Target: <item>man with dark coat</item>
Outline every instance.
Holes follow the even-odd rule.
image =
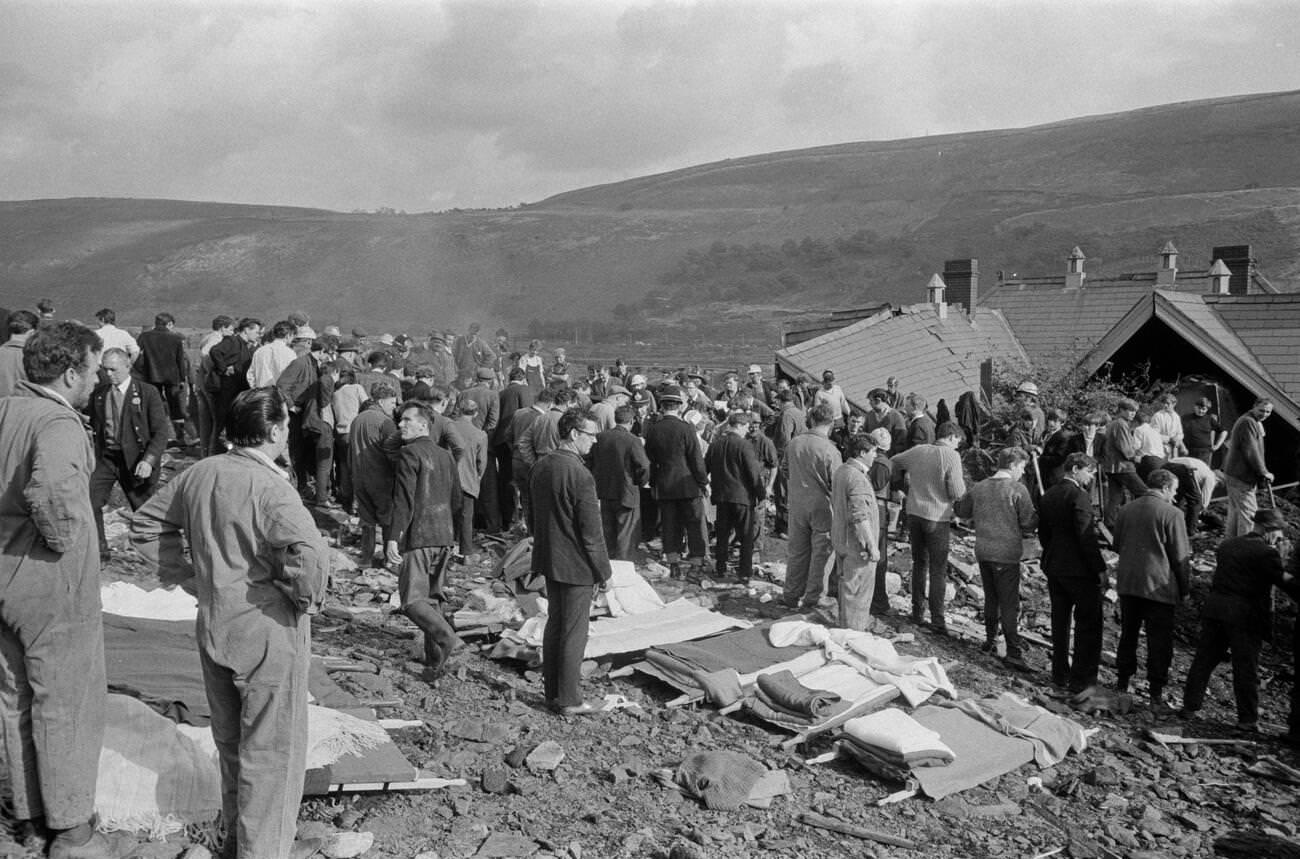
[[[1242,536],[1250,530],[1253,514],[1258,508],[1256,488],[1272,482],[1273,475],[1268,469],[1265,456],[1265,431],[1263,423],[1273,413],[1274,403],[1266,398],[1258,398],[1248,412],[1240,416],[1234,424],[1226,445],[1227,451],[1223,466],[1228,503],[1228,513],[1225,525],[1225,537]]]
[[[786,385],[776,393],[776,412],[772,427],[772,438],[776,452],[778,463],[783,459],[786,448],[792,439],[806,429],[806,413],[795,403],[796,393]],[[778,469],[773,487],[773,501],[775,508],[775,529],[778,534],[788,533],[788,473]]]
[[[921,395],[913,392],[906,395],[904,408],[907,427],[904,450],[909,450],[914,447],[921,445],[934,443],[936,426],[934,421],[927,412],[928,401]]]
[[[491,453],[495,462],[497,478],[498,526],[508,528],[513,521],[517,507],[516,494],[513,478],[513,453],[510,435],[514,416],[520,409],[528,409],[534,398],[533,390],[526,383],[523,370],[512,366],[508,371],[505,387],[498,392],[498,423],[489,438]]]
[[[101,366],[108,377],[108,382],[99,386],[90,397],[89,412],[97,461],[90,479],[90,493],[99,539],[101,561],[108,561],[110,554],[103,530],[103,509],[115,484],[120,484],[131,511],[138,509],[157,489],[162,457],[170,431],[162,399],[155,388],[132,378],[130,357],[123,349],[113,348],[103,352]]]
[[[4,334],[7,338],[0,347],[0,397],[13,395],[17,391],[20,382],[26,381],[27,377],[23,365],[23,348],[27,340],[38,326],[39,321],[37,315],[28,310],[17,310],[10,315]]]
[[[306,497],[309,476],[314,477],[314,504],[319,507],[331,507],[330,490],[333,450],[332,398],[334,387],[332,366],[337,340],[330,335],[323,335],[313,341],[309,352],[294,359],[281,374],[276,384],[290,406],[290,453],[299,492]]]
[[[535,524],[531,571],[546,577],[548,612],[543,641],[543,665],[544,697],[548,707],[559,714],[574,716],[599,712],[595,705],[583,701],[580,687],[581,667],[588,636],[589,614],[595,586],[603,586],[613,574],[604,541],[595,481],[583,463],[596,438],[596,424],[588,412],[566,411],[559,419],[557,447],[538,461],[530,476],[530,491]]]
[[[530,531],[532,527],[532,511],[529,485],[533,463],[525,459],[525,453],[521,448],[521,442],[530,437],[532,424],[541,419],[550,409],[553,399],[553,391],[544,388],[536,393],[536,399],[528,406],[517,409],[512,416],[506,440],[510,448],[512,457],[511,470],[521,509],[523,522]]]
[[[471,563],[477,560],[473,539],[473,532],[475,508],[480,499],[488,461],[486,433],[475,425],[475,420],[478,416],[478,402],[473,399],[465,399],[460,404],[459,414],[453,422],[465,448],[465,455],[458,460],[458,471],[463,499],[458,527],[461,561]]]
[[[369,389],[369,398],[349,428],[348,455],[353,477],[353,491],[357,514],[361,523],[363,560],[369,565],[374,557],[377,529],[383,545],[387,544],[391,520],[391,510],[394,476],[392,460],[400,446],[401,439],[392,416],[398,400],[396,385],[385,382],[375,382]]]
[[[234,333],[226,336],[210,349],[208,356],[212,366],[206,381],[207,389],[212,396],[214,434],[218,435],[225,431],[229,413],[235,397],[248,388],[247,372],[251,364],[252,356],[260,341],[262,332],[262,323],[256,318],[244,317],[236,323]]]
[[[1145,627],[1147,642],[1147,675],[1151,708],[1154,714],[1163,716],[1165,708],[1163,697],[1173,653],[1174,618],[1176,606],[1188,597],[1189,589],[1187,564],[1190,552],[1183,516],[1173,504],[1178,485],[1178,479],[1169,471],[1157,468],[1147,476],[1148,492],[1126,505],[1117,516],[1114,538],[1119,560],[1116,572],[1116,589],[1120,598],[1121,632],[1116,651],[1117,686],[1121,692],[1126,691],[1137,668],[1137,646],[1141,631]]]
[[[496,373],[492,367],[479,367],[476,371],[473,385],[462,392],[458,400],[458,414],[464,414],[463,404],[468,401],[476,402],[473,425],[484,433],[486,458],[478,490],[475,496],[475,515],[481,520],[485,531],[495,534],[501,531],[500,505],[497,495],[498,488],[497,459],[487,450],[500,422],[500,397],[495,389]]]
[[[1106,497],[1103,519],[1108,527],[1114,527],[1117,514],[1127,499],[1139,497],[1145,492],[1144,482],[1136,474],[1138,440],[1134,431],[1134,419],[1138,410],[1137,402],[1126,398],[1118,401],[1115,407],[1115,415],[1105,428],[1102,458],[1102,467],[1107,476]]]
[[[458,380],[463,386],[469,384],[475,377],[476,371],[481,368],[492,370],[495,378],[496,352],[478,335],[481,328],[480,323],[474,322],[469,325],[467,333],[456,337],[452,349],[457,370]]]
[[[1051,606],[1052,642],[1052,682],[1076,693],[1096,684],[1102,649],[1103,619],[1103,595],[1107,587],[1107,571],[1098,540],[1095,518],[1088,489],[1096,474],[1096,461],[1084,453],[1072,453],[1063,462],[1063,478],[1045,493],[1040,503],[1038,529],[1042,550],[1041,565],[1046,577]],[[1070,638],[1072,620],[1074,627],[1074,645],[1071,655]]]
[[[649,464],[642,441],[630,432],[636,410],[628,404],[615,408],[613,427],[598,433],[592,452],[591,469],[595,480],[597,496],[600,501],[602,526],[606,546],[612,559],[631,560],[639,532],[640,488],[649,478]]]
[[[651,467],[650,484],[661,518],[663,549],[666,561],[675,565],[681,561],[681,547],[687,543],[687,563],[705,562],[707,550],[700,525],[703,515],[703,495],[709,483],[699,439],[693,426],[682,418],[684,404],[681,389],[671,384],[663,388],[659,396],[663,415],[645,431],[645,448]]]
[[[765,499],[766,489],[761,466],[753,446],[746,438],[752,418],[749,412],[737,411],[728,416],[726,429],[709,447],[705,459],[716,516],[715,574],[719,579],[726,578],[728,557],[733,536],[739,537],[738,580],[746,583],[753,575],[753,555],[758,533],[757,505]]]
[[[141,333],[137,341],[140,351],[135,363],[135,373],[137,377],[157,388],[163,399],[174,428],[174,438],[183,439],[186,414],[185,406],[186,400],[185,383],[188,378],[188,359],[186,355],[184,338],[174,330],[176,324],[171,313],[163,312],[156,315],[154,328]]]
[[[403,611],[423,633],[427,679],[439,677],[448,659],[464,645],[442,613],[443,587],[456,538],[456,523],[463,501],[456,459],[430,436],[439,415],[426,403],[414,401],[403,405],[397,426],[403,442],[395,467],[392,516],[386,548],[387,561],[399,568],[399,590]]]
[[[1285,572],[1278,546],[1284,537],[1285,519],[1276,508],[1256,511],[1252,532],[1244,536],[1227,538],[1216,548],[1216,568],[1209,593],[1202,607],[1200,633],[1194,658],[1186,679],[1181,718],[1191,718],[1203,704],[1209,679],[1217,665],[1231,655],[1238,728],[1252,731],[1258,728],[1259,679],[1258,674],[1259,655],[1263,642],[1272,640],[1272,588],[1286,585],[1292,577]]]

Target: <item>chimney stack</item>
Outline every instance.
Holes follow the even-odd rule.
[[[945,299],[946,285],[943,278],[936,272],[927,283],[927,300],[935,309],[940,319],[947,319],[947,304]]]
[[[1230,280],[1232,275],[1231,271],[1222,259],[1215,259],[1213,264],[1208,273],[1212,281],[1212,289],[1211,294],[1218,295],[1230,295]]]
[[[1065,283],[1065,289],[1082,289],[1086,275],[1084,268],[1085,255],[1078,246],[1075,246],[1067,258],[1067,271]]]
[[[1229,294],[1238,295],[1244,295],[1248,294],[1256,262],[1252,254],[1251,245],[1215,246],[1211,255],[1212,259],[1222,260],[1232,273],[1229,285]]]
[[[1159,252],[1160,258],[1160,266],[1157,272],[1156,280],[1157,286],[1173,286],[1177,276],[1177,263],[1178,251],[1172,241],[1168,241]]]
[[[959,259],[945,261],[942,278],[946,285],[948,303],[960,305],[964,308],[968,316],[973,316],[979,299],[978,292],[979,272],[977,259]]]

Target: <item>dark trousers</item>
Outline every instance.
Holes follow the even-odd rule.
[[[698,497],[683,499],[659,499],[658,503],[662,526],[663,549],[666,555],[675,556],[680,553],[683,544],[687,545],[687,558],[704,558],[708,554],[702,526],[703,516],[703,499]]]
[[[1195,656],[1187,675],[1183,699],[1184,710],[1195,711],[1202,707],[1208,682],[1214,670],[1230,653],[1233,675],[1233,685],[1238,721],[1243,723],[1256,722],[1258,718],[1259,690],[1258,667],[1261,645],[1260,630],[1206,618],[1202,623]]]
[[[533,529],[533,522],[529,480],[530,470],[522,462],[512,461],[512,476],[518,496],[521,508],[521,518],[531,535]]]
[[[474,553],[473,533],[474,517],[476,498],[468,493],[462,492],[462,503],[459,516],[458,529],[458,537],[460,554],[467,556]]]
[[[158,472],[157,468],[149,481],[141,481],[132,474],[134,467],[125,461],[122,450],[106,450],[99,456],[89,481],[89,491],[101,551],[107,549],[103,521],[103,508],[108,501],[114,484],[120,484],[131,510],[135,511],[152,496],[158,485]]]
[[[870,607],[870,613],[874,615],[888,615],[890,611],[889,599],[886,590],[886,580],[888,569],[889,529],[887,524],[888,508],[888,499],[877,497],[881,518],[878,545],[880,558],[875,567],[875,582]]]
[[[1124,503],[1145,493],[1147,488],[1143,480],[1134,471],[1107,473],[1107,486],[1106,501],[1103,513],[1104,522],[1107,527],[1113,529],[1118,512]]]
[[[908,529],[913,562],[912,579],[912,612],[914,617],[921,615],[928,604],[932,624],[945,625],[944,607],[951,524],[947,522],[938,522],[908,515]]]
[[[984,609],[986,637],[989,641],[995,641],[1000,626],[1006,641],[1006,657],[1011,658],[1021,658],[1023,654],[1018,628],[1020,596],[1021,566],[1019,562],[1007,563],[978,561],[984,595]]]
[[[594,588],[589,585],[575,585],[560,583],[547,578],[548,614],[543,636],[542,669],[545,700],[549,705],[559,707],[580,705],[583,701],[580,687],[581,673],[580,669],[588,637],[589,615]]]
[[[640,504],[641,538],[642,542],[649,543],[659,535],[660,520],[658,502],[654,499],[652,491],[648,487],[643,487],[639,490],[640,496]]]
[[[1097,579],[1090,577],[1056,577],[1048,575],[1047,580],[1051,608],[1052,646],[1052,679],[1059,685],[1068,685],[1070,691],[1077,692],[1096,684],[1101,656],[1104,624],[1102,602],[1102,590]],[[1074,636],[1073,654],[1070,647],[1072,620]]]
[[[334,484],[338,501],[346,511],[351,512],[353,507],[353,490],[351,466],[349,459],[349,437],[347,433],[341,434],[336,433],[334,439],[333,457],[334,479]]]
[[[314,499],[317,504],[327,503],[330,499],[330,479],[334,449],[332,433],[325,435],[304,430],[301,413],[292,413],[290,419],[290,436],[292,443],[290,454],[299,494],[307,495],[309,477],[315,480]]]
[[[775,531],[781,534],[788,533],[789,516],[788,505],[788,475],[778,471],[773,483],[772,494],[773,503],[775,508]]]
[[[150,382],[158,391],[162,399],[170,420],[174,423],[186,421],[187,417],[186,386],[181,383]]]
[[[737,535],[740,543],[737,575],[742,581],[746,581],[752,577],[754,548],[758,531],[758,524],[754,506],[724,501],[716,504],[715,536],[716,540],[715,557],[715,570],[718,577],[726,576],[728,554],[733,534]]]
[[[496,462],[496,497],[498,508],[498,522],[502,528],[509,527],[513,522],[517,507],[516,500],[516,491],[513,478],[512,461],[512,453],[509,445],[498,445],[492,449],[492,455]]]
[[[500,505],[497,497],[498,487],[498,480],[496,458],[489,454],[486,458],[485,470],[480,479],[479,494],[473,509],[479,518],[485,531],[494,534],[499,533],[502,529],[502,521],[500,517]]]
[[[1151,696],[1153,700],[1161,694],[1166,686],[1173,653],[1173,634],[1175,606],[1135,596],[1120,595],[1121,631],[1116,653],[1116,669],[1120,689],[1126,688],[1137,668],[1137,648],[1139,636],[1144,627],[1146,632],[1147,676]]]
[[[624,507],[616,500],[601,500],[601,515],[603,534],[607,549],[612,560],[633,560],[633,552],[639,532],[639,509],[634,507]]]

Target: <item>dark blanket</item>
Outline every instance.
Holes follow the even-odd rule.
[[[742,675],[749,674],[770,666],[791,660],[814,648],[802,646],[776,647],[771,645],[768,636],[770,624],[762,624],[748,629],[725,633],[699,641],[684,642],[661,646],[651,649],[680,660],[687,671],[713,672],[725,668],[733,668]]]
[[[841,696],[836,693],[812,689],[804,685],[788,670],[758,675],[757,686],[765,700],[778,709],[809,717],[815,720],[822,720],[846,708],[834,706],[842,701]]]
[[[105,613],[103,617],[108,690],[137,698],[174,721],[204,727],[210,723],[210,712],[202,675],[193,621],[165,621],[126,617]],[[334,684],[318,660],[312,659],[308,688],[318,705],[341,708],[359,705],[357,700]]]

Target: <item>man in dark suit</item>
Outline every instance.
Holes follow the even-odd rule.
[[[718,578],[725,578],[727,570],[727,560],[733,535],[737,535],[740,542],[737,575],[740,582],[747,582],[753,574],[753,554],[758,532],[758,521],[755,513],[756,505],[766,497],[766,486],[755,449],[746,438],[751,422],[750,412],[735,412],[728,416],[726,430],[710,445],[705,461],[710,481],[712,498],[717,510],[716,521],[715,573]]]
[[[131,378],[131,359],[123,349],[112,348],[104,351],[101,365],[109,381],[96,388],[90,399],[89,410],[97,462],[90,479],[90,493],[99,539],[101,560],[110,559],[110,551],[105,538],[102,512],[114,485],[119,483],[132,511],[138,509],[156,490],[160,473],[160,462],[169,434],[167,415],[159,392],[152,386]]]
[[[598,712],[597,706],[583,701],[580,686],[580,670],[588,635],[589,613],[595,586],[603,586],[613,573],[604,541],[595,481],[583,463],[596,438],[596,424],[588,411],[565,411],[559,419],[557,448],[541,457],[530,473],[530,491],[534,521],[532,571],[545,577],[547,588],[548,614],[543,641],[543,674],[545,702],[553,711],[565,715],[585,715]]]
[[[334,385],[332,367],[338,340],[331,335],[324,335],[313,340],[309,352],[294,359],[282,372],[276,382],[290,409],[290,455],[299,493],[308,498],[308,478],[314,476],[314,503],[317,507],[330,508],[336,507],[330,499],[330,481],[333,453],[333,429],[330,411]]]
[[[239,320],[232,334],[227,335],[210,349],[208,355],[211,365],[205,384],[212,397],[212,412],[214,427],[214,436],[226,431],[227,419],[235,398],[248,387],[247,372],[251,364],[252,356],[261,340],[262,324],[259,319],[246,317]],[[214,452],[222,450],[221,445],[216,445]]]
[[[512,467],[514,454],[511,433],[514,415],[522,409],[530,412],[535,393],[527,384],[523,370],[513,366],[509,371],[506,386],[499,393],[498,421],[495,430],[489,437],[491,454],[496,463],[497,477],[498,522],[504,528],[508,528],[513,521],[517,504]]]
[[[154,328],[141,333],[137,341],[141,351],[136,359],[135,372],[138,378],[156,387],[163,398],[174,429],[174,438],[183,439],[186,416],[186,399],[185,382],[189,377],[184,337],[174,331],[175,323],[172,314],[163,312],[156,315]]]
[[[705,563],[707,551],[703,531],[699,526],[703,516],[703,495],[709,485],[700,442],[694,427],[683,419],[683,396],[680,388],[671,384],[660,391],[659,398],[663,413],[645,432],[646,453],[651,465],[650,485],[661,517],[663,550],[667,563],[675,565],[680,561],[682,543],[689,541],[687,556],[689,562]]]
[[[1101,655],[1103,624],[1102,597],[1107,585],[1107,572],[1096,535],[1096,520],[1087,489],[1096,475],[1097,462],[1087,454],[1073,453],[1066,458],[1063,467],[1064,477],[1044,495],[1040,504],[1038,530],[1042,548],[1042,567],[1046,576],[1051,604],[1052,638],[1052,681],[1075,693],[1096,684]],[[1074,645],[1072,656],[1069,648],[1071,617],[1074,625]]]
[[[642,441],[630,432],[636,411],[628,404],[616,408],[614,414],[615,426],[598,434],[592,454],[592,471],[595,479],[597,496],[601,503],[601,517],[605,542],[611,558],[630,561],[639,531],[640,487],[648,480],[649,464]]]

